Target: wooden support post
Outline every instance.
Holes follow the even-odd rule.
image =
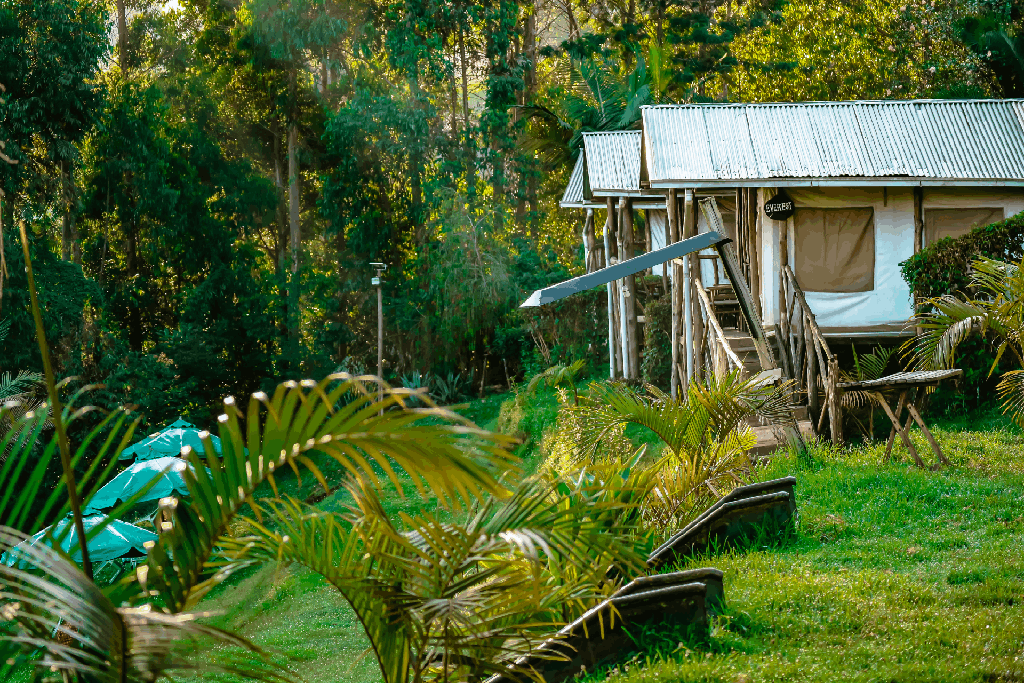
[[[696,253],[689,255],[691,266],[690,291],[691,318],[694,329],[693,376],[699,381],[704,380],[704,350],[707,332],[697,294],[698,283],[702,284],[701,275],[702,269],[700,256]],[[693,215],[693,232],[687,237],[694,237],[698,231],[698,216],[699,206],[695,196],[692,207]]]
[[[586,215],[584,224],[583,237],[587,252],[586,257],[586,271],[589,273],[601,269],[601,260],[596,235],[594,216],[594,211],[591,207],[586,210]]]
[[[623,279],[623,357],[624,379],[639,380],[639,347],[637,335],[636,295],[637,289],[635,275],[630,275]],[[620,254],[623,261],[633,258],[635,250],[634,245],[635,227],[631,199],[627,197],[621,200],[621,219],[619,225],[620,242],[621,246]]]
[[[816,342],[811,331],[810,325],[804,325],[804,334],[807,360],[806,371],[806,378],[808,401],[808,410],[811,423],[813,426],[817,421],[819,416],[820,406],[818,399],[817,384],[818,371]]]
[[[685,337],[685,380],[684,393],[688,393],[694,373],[694,336],[692,298],[692,284],[694,255],[690,254],[683,258],[684,270],[681,284],[683,291],[683,312],[684,322],[683,329]],[[685,189],[683,225],[683,240],[696,235],[694,191],[690,189]]]
[[[838,360],[833,355],[828,360],[828,375],[832,386],[828,396],[831,434],[832,443],[839,446],[843,441],[841,396],[839,390],[835,386],[839,376]]]
[[[925,191],[924,187],[913,187],[913,254],[920,254],[921,250],[925,248]],[[913,299],[913,313],[914,317],[918,316],[918,293],[914,292],[909,292]],[[920,325],[913,331],[917,334],[921,334],[925,331]]]
[[[620,375],[621,364],[620,359],[620,347],[618,325],[618,290],[616,280],[607,284],[609,334],[608,335],[609,363],[609,379],[617,379]],[[614,264],[617,246],[614,231],[615,215],[612,199],[608,199],[607,205],[608,209],[604,232],[605,262],[606,267]]]
[[[682,269],[674,258],[665,268],[671,267],[671,395],[675,398],[679,397],[680,375],[679,369],[680,341],[680,315],[682,303],[682,288],[680,284],[682,277]],[[667,207],[667,219],[669,234],[669,244],[679,242],[681,232],[679,223],[677,190],[671,188],[668,192]]]

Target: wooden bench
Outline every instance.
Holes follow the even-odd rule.
[[[886,462],[890,459],[895,437],[898,434],[919,467],[927,467],[911,442],[907,431],[913,420],[917,422],[936,456],[937,461],[930,469],[938,469],[941,465],[950,463],[924,422],[921,413],[922,404],[926,388],[936,386],[942,381],[962,376],[962,370],[958,369],[945,370],[901,372],[874,380],[839,383],[835,386],[840,395],[845,391],[863,391],[874,394],[893,425],[887,444],[885,455]],[[899,392],[895,412],[891,409],[884,396],[884,392]],[[902,422],[902,413],[905,406],[909,414],[904,426]],[[909,392],[914,392],[913,400],[907,401]]]

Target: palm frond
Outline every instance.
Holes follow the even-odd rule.
[[[512,439],[480,430],[452,412],[436,408],[407,409],[403,406],[408,390],[388,389],[380,402],[366,385],[368,379],[339,374],[321,381],[287,382],[279,386],[272,397],[259,392],[250,399],[244,418],[231,396],[224,401],[225,413],[218,419],[222,453],[219,457],[208,440],[205,444],[206,469],[194,452],[187,455],[195,470],[184,473],[192,499],[187,505],[173,505],[173,530],[162,535],[137,576],[146,589],[160,596],[169,611],[180,612],[223,577],[219,574],[203,581],[204,569],[227,525],[250,500],[258,485],[267,480],[275,491],[274,471],[283,466],[308,468],[328,487],[309,456],[320,452],[333,458],[354,477],[379,487],[376,465],[400,488],[395,466],[409,474],[423,496],[429,493],[447,506],[502,490],[497,478],[502,469],[514,468],[514,458],[506,448]]]
[[[998,395],[1003,402],[1003,412],[1011,415],[1012,419],[1019,425],[1024,426],[1024,369],[1005,372],[997,386]]]
[[[12,528],[0,526],[0,551],[8,552],[17,546],[20,560],[15,567],[0,563],[0,611],[5,623],[0,635],[0,646],[5,652],[7,665],[17,672],[32,668],[80,675],[89,680],[117,682],[152,681],[176,671],[200,671],[204,673],[227,673],[269,681],[287,681],[295,678],[284,666],[244,639],[197,622],[203,614],[166,615],[136,608],[119,608],[72,562],[43,543],[28,544],[28,536]],[[201,648],[218,647],[216,656]]]
[[[943,369],[951,367],[957,347],[976,329],[983,335],[988,328],[1002,329],[1002,325],[993,317],[990,307],[984,302],[962,300],[951,295],[948,295],[928,300],[926,304],[935,309],[918,315],[918,324],[924,331],[905,344],[904,349],[911,357],[915,365],[922,369]]]

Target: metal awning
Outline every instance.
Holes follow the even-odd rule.
[[[706,232],[655,251],[650,252],[596,271],[533,292],[520,308],[541,306],[567,297],[575,293],[582,292],[637,273],[641,271],[697,251],[731,242],[731,240],[716,232]]]

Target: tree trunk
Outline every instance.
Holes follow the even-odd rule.
[[[118,64],[123,74],[127,72],[127,40],[126,17],[125,0],[116,0],[117,25],[118,37]]]
[[[465,151],[465,177],[467,197],[471,198],[475,196],[476,183],[475,166],[475,161],[472,149],[472,141],[470,115],[468,100],[468,62],[466,53],[463,27],[460,24],[458,39],[460,58],[460,66],[461,76],[464,138],[463,143]]]
[[[130,289],[134,288],[139,278],[138,249],[138,231],[136,222],[134,218],[133,211],[129,208],[123,228],[125,232],[126,243],[125,241],[126,264],[128,279],[128,285]],[[129,347],[134,351],[142,351],[142,330],[141,311],[137,302],[129,301],[128,306],[128,319]]]
[[[61,167],[62,196],[63,204],[62,239],[62,260],[67,261],[72,260],[77,264],[81,265],[81,249],[78,239],[75,210],[76,198],[76,189],[74,181],[74,169],[66,162],[62,162]]]
[[[287,145],[288,163],[289,226],[290,266],[291,274],[289,292],[289,334],[293,347],[293,351],[297,351],[300,318],[299,313],[299,281],[298,274],[300,262],[300,247],[301,241],[299,176],[297,114],[295,105],[297,84],[297,74],[294,67],[290,74],[290,104]]]

